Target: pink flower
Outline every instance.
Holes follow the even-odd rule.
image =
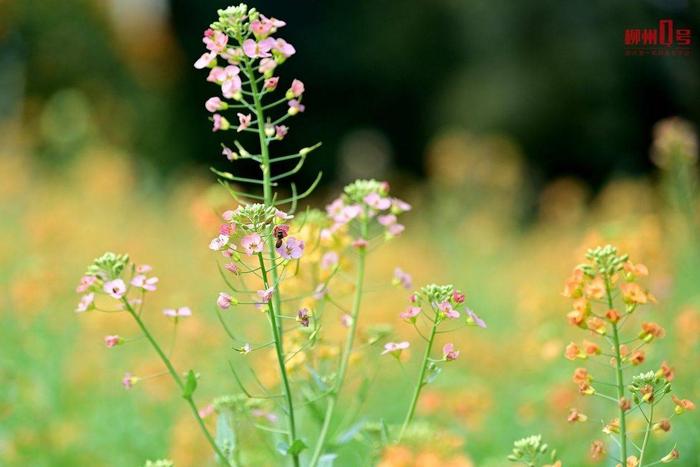
[[[220,53],[220,56],[226,60],[231,64],[239,64],[243,56],[243,50],[239,47],[227,47],[224,51]]]
[[[236,132],[240,132],[249,127],[251,122],[252,116],[248,114],[237,113],[237,114],[239,121],[239,125]]]
[[[339,261],[339,254],[334,251],[330,251],[325,253],[322,258],[319,266],[323,269],[329,269],[337,265]]]
[[[381,197],[378,193],[370,193],[363,199],[367,205],[375,209],[380,210],[385,210],[391,207],[391,199]]]
[[[401,234],[405,229],[404,225],[396,223],[392,224],[387,227],[387,234],[390,236],[397,236]]]
[[[344,327],[348,328],[352,325],[353,321],[353,319],[351,315],[346,313],[341,316],[341,325]]]
[[[234,263],[226,263],[224,266],[225,269],[234,274],[238,274],[239,273],[239,269],[237,265]]]
[[[397,266],[394,271],[394,281],[393,279],[394,284],[400,285],[406,289],[412,289],[412,279],[411,275],[407,273]]]
[[[460,353],[460,351],[454,349],[454,345],[452,343],[448,343],[443,346],[443,358],[447,361],[452,361],[457,359]]]
[[[270,58],[263,58],[260,62],[258,69],[259,72],[264,75],[267,76],[271,75],[273,71],[276,67],[277,63],[274,59]]]
[[[227,45],[228,39],[227,35],[220,31],[215,31],[211,29],[207,29],[204,34],[203,41],[206,45],[207,49],[215,53],[219,53],[223,51]]]
[[[199,417],[203,419],[209,416],[214,413],[215,409],[213,405],[214,404],[209,404],[204,407],[198,410]]]
[[[163,310],[163,314],[168,317],[177,318],[184,317],[188,317],[192,315],[191,309],[188,307],[180,307],[176,309],[168,308]]]
[[[282,220],[289,220],[294,218],[294,216],[287,213],[278,209],[275,212],[275,217],[276,217]]]
[[[126,291],[126,287],[124,281],[121,279],[117,279],[110,281],[104,283],[103,289],[107,294],[116,299],[121,299]]]
[[[130,284],[138,288],[141,288],[146,291],[156,291],[156,284],[158,283],[159,279],[156,277],[147,278],[144,274],[139,274],[134,276]]]
[[[256,253],[261,253],[263,250],[263,243],[261,238],[259,234],[255,233],[244,236],[241,240],[241,245],[244,250],[249,257]]]
[[[317,300],[321,300],[322,299],[327,295],[328,291],[326,284],[322,283],[315,288],[313,294],[313,298]]]
[[[288,112],[289,115],[296,115],[296,114],[304,111],[305,110],[305,106],[301,104],[298,100],[294,99],[293,99],[288,102],[289,107]]]
[[[438,304],[438,309],[445,317],[453,319],[459,318],[460,313],[452,307],[451,302],[445,301]]]
[[[353,241],[352,246],[359,249],[362,248],[366,248],[368,244],[367,240],[363,239],[355,239],[357,240]]]
[[[77,307],[75,311],[81,313],[89,310],[92,308],[95,294],[92,292],[82,296]]]
[[[229,129],[230,128],[230,124],[226,118],[217,113],[213,115],[213,131],[215,132],[220,130],[224,131]]]
[[[275,43],[273,46],[273,50],[279,53],[284,59],[288,58],[296,53],[296,51],[294,47],[283,39],[280,38],[275,41]]]
[[[265,23],[269,23],[270,24],[272,28],[272,32],[276,32],[278,28],[280,28],[286,25],[286,22],[277,19],[273,17],[272,18],[268,18],[261,14],[260,16],[261,20]]]
[[[152,267],[150,265],[144,264],[136,267],[136,272],[139,274],[144,274],[151,271],[152,269]]]
[[[272,28],[272,24],[268,21],[264,22],[259,20],[256,20],[252,22],[251,21],[250,26],[251,30],[255,36],[255,37],[259,39],[267,37],[271,32]]]
[[[227,235],[229,236],[234,234],[236,229],[236,228],[235,224],[234,224],[225,223],[220,225],[219,231],[220,235]]]
[[[270,300],[274,291],[274,287],[273,287],[263,290],[259,290],[256,292],[261,301],[259,304],[265,304],[269,303]]]
[[[392,212],[396,214],[398,214],[411,210],[411,205],[397,198],[392,198],[391,201]]]
[[[134,384],[136,384],[139,380],[139,378],[131,375],[131,373],[127,372],[124,376],[122,380],[122,384],[127,390],[132,388]]]
[[[248,57],[253,58],[260,58],[271,57],[269,52],[275,44],[275,40],[271,38],[267,38],[257,42],[252,39],[246,39],[242,45],[243,51]]]
[[[229,222],[233,220],[233,217],[235,213],[236,212],[232,210],[228,210],[223,213],[222,214],[222,219]]]
[[[210,112],[215,112],[219,110],[224,110],[228,108],[228,104],[227,104],[217,97],[212,97],[205,102],[205,108]]]
[[[80,279],[80,283],[79,284],[76,288],[76,292],[78,293],[82,293],[89,289],[96,281],[98,279],[94,276],[90,275],[85,275]]]
[[[284,125],[276,125],[275,128],[275,137],[277,140],[281,140],[287,135],[288,131],[288,127]]]
[[[377,219],[380,224],[384,226],[389,226],[394,224],[397,222],[397,218],[395,215],[391,214],[387,214],[387,215],[378,216]]]
[[[224,246],[226,246],[229,240],[229,236],[227,235],[220,234],[220,235],[213,239],[211,241],[209,245],[209,249],[213,251],[217,251],[221,250]]]
[[[410,343],[406,341],[398,342],[399,343],[390,342],[384,345],[384,350],[381,355],[384,355],[389,353],[397,357],[398,357],[402,350],[404,350],[410,347]]]
[[[294,79],[289,90],[287,91],[286,96],[287,99],[298,98],[304,93],[305,89],[303,82],[297,79]]]
[[[224,68],[216,66],[211,69],[207,78],[207,81],[219,84],[223,83],[228,77],[228,76]]]
[[[484,320],[477,316],[471,309],[467,308],[466,311],[468,318],[467,322],[470,324],[474,324],[482,328],[486,328],[487,326]]]
[[[454,291],[452,295],[452,298],[455,303],[463,303],[465,300],[465,296],[462,292],[458,291]]]
[[[216,58],[217,54],[214,52],[204,53],[195,63],[194,66],[197,69],[202,69],[210,66],[216,62]]]
[[[223,310],[227,309],[231,306],[233,299],[229,294],[222,292],[220,292],[218,297],[217,300],[217,305]]]
[[[400,314],[400,316],[402,319],[414,322],[417,315],[421,313],[422,309],[421,307],[409,307],[408,309]]]
[[[263,88],[268,91],[273,91],[275,90],[277,86],[279,81],[279,77],[273,77],[266,79],[264,83]]]
[[[304,242],[293,237],[289,237],[285,243],[278,248],[276,250],[280,256],[286,259],[298,259],[302,256],[304,248]]]
[[[302,327],[308,327],[310,323],[310,314],[308,309],[306,308],[302,308],[298,310],[297,319],[298,323],[299,322]]]
[[[222,150],[222,155],[223,155],[230,161],[236,160],[238,158],[238,154],[232,150],[228,147],[222,144],[223,149]]]
[[[237,74],[224,80],[221,85],[222,93],[224,97],[231,99],[240,100],[240,92],[242,87],[242,83],[240,78]]]
[[[122,339],[117,335],[107,335],[109,336],[105,336],[104,341],[107,348],[112,348],[122,343]]]

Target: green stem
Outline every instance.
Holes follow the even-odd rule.
[[[403,437],[408,426],[413,418],[419,397],[422,389],[425,384],[425,375],[436,333],[439,322],[439,319],[436,315],[433,325],[430,336],[428,340],[423,359],[423,361],[412,399],[398,438],[396,443],[399,443]]]
[[[169,359],[165,354],[155,339],[148,330],[138,314],[133,308],[126,298],[121,298],[127,310],[134,319],[147,339],[155,350],[166,367],[172,378],[180,389],[184,390],[184,384],[181,377],[177,372]],[[220,449],[209,431],[206,427],[201,417],[191,394],[184,397],[191,409],[194,416],[197,421],[200,428],[214,451],[225,465],[231,467],[230,462]]]
[[[282,337],[279,331],[280,328],[276,318],[278,310],[270,300],[268,303],[268,313],[274,340],[276,355],[278,362],[285,398],[287,405],[287,411],[289,447],[293,444],[296,439],[296,427],[293,400],[285,363]],[[258,257],[261,269],[264,287],[268,290],[269,286],[267,273],[262,253],[258,253]],[[294,465],[299,467],[299,454],[293,454],[292,457]]]
[[[333,388],[330,392],[323,423],[309,466],[314,467],[318,464],[323,451],[339,396],[346,374],[355,338],[363,290],[366,258],[366,248],[360,248],[358,251],[358,266],[355,284],[355,291],[351,313],[352,320],[341,358],[340,366],[338,372]],[[366,238],[368,230],[367,218],[361,222],[361,238]]]
[[[619,437],[622,461],[625,462],[627,458],[627,444],[626,421],[626,412],[619,402],[624,398],[624,380],[622,366],[622,357],[620,349],[620,341],[617,323],[612,323],[616,368],[616,385],[620,418],[620,430]],[[609,309],[614,309],[613,301],[609,277],[605,274],[605,283],[607,300]]]
[[[641,467],[643,467],[643,462],[650,433],[653,422],[654,407],[654,403],[652,402],[651,406],[645,434],[640,452],[639,465]]]

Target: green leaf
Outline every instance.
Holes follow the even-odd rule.
[[[182,396],[186,399],[189,399],[197,388],[197,378],[193,370],[189,370],[187,374]]]
[[[279,452],[283,455],[297,455],[301,452],[308,447],[302,440],[298,439],[293,442],[291,446],[287,443],[283,441],[279,442],[276,447],[278,452]]]

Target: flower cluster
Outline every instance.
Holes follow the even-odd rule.
[[[208,50],[193,65],[198,69],[210,69],[207,80],[220,86],[222,98],[215,96],[206,101],[205,108],[212,113],[213,131],[223,131],[235,128],[239,132],[249,129],[263,129],[267,137],[278,140],[284,139],[288,131],[288,127],[277,122],[264,122],[253,120],[256,108],[245,101],[243,88],[245,84],[258,84],[254,73],[261,75],[261,95],[275,91],[279,84],[279,77],[275,75],[277,68],[296,52],[295,47],[282,38],[273,36],[287,23],[275,18],[269,18],[255,10],[243,4],[218,11],[219,17],[204,33],[202,40]],[[287,104],[287,115],[292,116],[304,111],[306,107],[301,103],[305,88],[302,81],[294,79],[284,95],[284,99]],[[236,113],[238,124],[234,125],[224,116],[219,113],[230,109],[241,109],[245,111]]]
[[[617,443],[620,447],[620,457],[631,466],[641,465],[647,450],[648,433],[643,444],[635,444],[631,439],[632,433],[627,430],[628,419],[639,410],[647,424],[647,430],[658,429],[668,431],[671,423],[666,419],[659,419],[653,410],[671,390],[671,381],[674,377],[674,370],[664,361],[658,371],[649,371],[633,377],[630,383],[625,383],[625,370],[645,363],[647,359],[645,348],[656,340],[664,337],[666,331],[656,322],[635,319],[640,306],[655,303],[657,299],[638,282],[649,274],[645,265],[632,263],[626,255],[619,254],[615,247],[609,245],[589,250],[586,255],[587,262],[576,267],[572,275],[565,283],[563,295],[573,300],[573,309],[566,315],[570,324],[590,333],[590,337],[580,343],[572,342],[566,346],[565,357],[573,361],[601,358],[608,358],[615,380],[611,382],[594,375],[585,367],[575,368],[572,379],[583,396],[596,396],[614,403],[618,416],[603,426],[603,433],[618,438]],[[602,441],[595,441],[590,449],[593,458],[601,458],[604,452]],[[568,421],[573,422],[585,422],[588,417],[575,409],[571,409]],[[628,455],[628,448],[638,449],[638,455]],[[609,394],[606,388],[614,388],[615,394]],[[630,327],[638,329],[625,332]]]
[[[546,464],[542,463],[542,467],[562,467],[561,461],[557,460],[556,450],[550,450],[548,444],[543,442],[541,435],[533,435],[528,437],[515,441],[513,447],[512,452],[507,458],[512,462],[521,463],[528,466],[539,466],[541,462],[548,462]],[[546,461],[542,461],[543,457],[548,459]]]
[[[343,227],[348,225],[352,227],[355,223],[360,222],[369,223],[373,218],[384,229],[386,238],[394,237],[402,233],[405,227],[397,221],[399,215],[410,210],[411,206],[405,202],[389,195],[390,188],[388,182],[379,182],[375,180],[358,180],[345,187],[344,194],[333,201],[325,209],[334,224],[322,234],[331,235]],[[362,233],[358,231],[356,235],[356,246],[365,246],[368,239],[362,237]]]

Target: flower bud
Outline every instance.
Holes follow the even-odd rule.
[[[276,130],[275,132],[275,127],[270,123],[266,123],[264,129],[265,134],[267,137],[271,137],[275,136]]]

